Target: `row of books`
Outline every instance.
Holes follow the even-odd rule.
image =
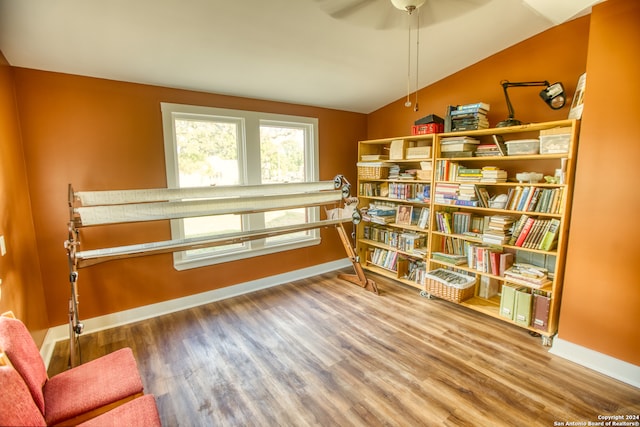
[[[475,207],[489,207],[492,200],[486,188],[473,184],[461,183],[438,182],[436,185],[434,196],[435,203],[440,204]]]
[[[449,160],[438,160],[436,164],[436,170],[435,177],[438,181],[461,182],[499,183],[507,181],[508,175],[506,171],[494,166],[485,166],[481,168],[472,168],[461,165],[457,162]]]
[[[401,232],[391,229],[366,225],[363,229],[363,237],[366,239],[381,243],[405,252],[412,252],[417,249],[425,247],[427,243],[426,235],[420,233],[406,232]]]
[[[555,249],[559,236],[560,220],[555,218],[548,219],[542,218],[534,218],[524,213],[514,226],[513,232],[509,241],[510,245],[526,248],[548,251]]]
[[[397,265],[399,256],[398,252],[379,248],[369,248],[369,261],[373,264],[382,268],[393,271],[397,271]]]
[[[563,187],[553,188],[545,188],[533,186],[517,186],[509,191],[507,200],[506,209],[511,210],[531,212],[550,213],[556,214],[561,212],[561,202],[563,194]]]
[[[390,182],[388,185],[388,197],[390,198],[427,203],[430,201],[430,184],[426,183],[404,183]]]
[[[409,259],[407,265],[407,269],[406,273],[403,278],[421,285],[424,285],[426,280],[427,266],[426,261],[415,260]]]
[[[503,277],[508,269],[513,265],[514,259],[514,254],[510,252],[503,252],[493,247],[481,244],[470,243],[467,247],[467,266],[480,272],[488,273],[497,276]]]
[[[466,257],[467,252],[468,245],[472,243],[469,241],[449,236],[444,236],[440,241],[439,248],[434,245],[434,249],[439,249],[443,253],[453,255]],[[465,259],[464,263],[466,263],[466,258]]]
[[[381,183],[373,182],[360,182],[358,195],[365,197],[384,197],[415,202],[428,203],[430,198],[430,183],[421,183],[385,182]]]

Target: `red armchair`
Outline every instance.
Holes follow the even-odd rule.
[[[46,425],[77,425],[135,399],[143,395],[143,386],[131,348],[124,348],[94,360],[68,370],[49,378],[38,349],[25,325],[17,319],[2,315],[0,319],[0,345],[31,395],[32,401],[43,417]],[[128,405],[134,413],[144,405],[141,401]],[[13,385],[14,380],[10,378],[14,374],[5,374]],[[118,410],[128,413],[126,408]],[[155,402],[152,398],[156,413]]]
[[[0,425],[7,426],[47,426],[46,421],[32,397],[26,384],[20,375],[13,367],[5,356],[0,353],[0,382],[2,386],[4,398],[0,400]],[[77,425],[83,427],[119,427],[123,426],[134,427],[140,427],[161,426],[160,420],[153,395],[144,395],[87,421]]]

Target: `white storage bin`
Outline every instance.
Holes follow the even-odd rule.
[[[504,141],[507,146],[507,152],[509,156],[516,155],[524,155],[535,154],[539,153],[540,143],[539,139],[522,139],[520,140]]]
[[[569,146],[571,138],[571,134],[558,134],[554,135],[540,135],[540,153],[544,154],[567,153],[569,150]]]

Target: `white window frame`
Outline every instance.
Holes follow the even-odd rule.
[[[238,146],[240,184],[249,185],[261,184],[260,137],[260,124],[300,127],[305,131],[305,178],[307,182],[319,180],[318,118],[209,107],[197,106],[162,102],[161,107],[163,125],[167,188],[179,188],[179,175],[174,118],[197,118],[206,119],[219,118],[236,121],[239,125]],[[266,245],[264,239],[246,242],[241,249],[197,256],[188,254],[184,251],[174,253],[174,269],[183,270],[221,263],[316,245],[321,242],[319,229],[311,229],[306,236]],[[243,230],[255,229],[257,224],[264,223],[263,214],[242,215]],[[185,238],[182,219],[171,220],[171,234],[173,239]],[[317,221],[320,216],[320,207],[307,208],[308,221]]]

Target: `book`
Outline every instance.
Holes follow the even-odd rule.
[[[517,239],[514,244],[515,246],[519,246],[521,247],[525,240],[527,236],[530,232],[535,222],[534,218],[529,217],[524,224],[521,231],[518,236]]]
[[[428,224],[430,209],[426,207],[423,207],[420,212],[419,218],[418,219],[417,226],[422,229],[426,228]]]
[[[516,210],[517,205],[520,198],[522,194],[523,188],[522,186],[517,186],[513,191],[511,197],[511,199],[507,207],[508,210]]]
[[[474,103],[459,105],[456,108],[456,110],[475,110],[480,109],[485,111],[489,111],[490,109],[490,104],[483,102],[478,102]]]
[[[504,144],[504,139],[502,135],[498,135],[494,134],[493,136],[492,134],[493,140],[496,146],[500,156],[506,156],[507,154],[507,148],[505,142]]]
[[[537,249],[548,251],[554,249],[557,243],[560,224],[560,220],[552,217],[548,228],[544,234]]]
[[[533,192],[532,196],[529,201],[527,205],[525,210],[530,212],[535,210],[535,207],[542,191],[543,190],[539,187],[535,187],[535,189]]]
[[[500,306],[500,316],[513,320],[514,316],[515,301],[516,297],[516,292],[517,288],[504,284],[502,287]]]
[[[489,204],[490,196],[486,188],[482,187],[476,186],[476,190],[478,199],[481,203],[480,202],[481,207],[489,208]]]
[[[442,144],[441,148],[441,152],[443,153],[448,152],[455,152],[472,151],[476,149],[476,145],[470,143],[462,142],[458,142],[460,143],[446,144],[448,145]]]
[[[510,268],[513,264],[513,257],[514,259],[513,253],[508,252],[504,252],[500,254],[499,259],[498,275],[500,276],[504,276],[505,271]]]
[[[547,330],[549,317],[550,309],[551,298],[545,293],[537,290],[532,291],[533,300],[532,325],[534,329],[543,330],[543,331]]]
[[[530,326],[532,307],[532,294],[526,289],[520,289],[516,291],[515,307],[514,320],[517,324],[524,326]]]
[[[524,214],[522,214],[520,218],[515,224],[512,231],[511,236],[511,238],[509,242],[510,245],[514,245],[521,232],[524,225],[529,217],[528,215]]]

